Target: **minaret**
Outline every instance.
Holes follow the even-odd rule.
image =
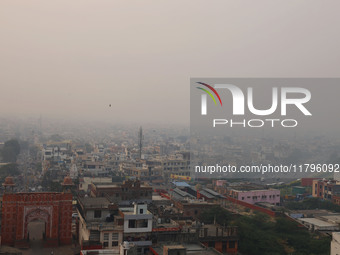
[[[70,176],[68,174],[64,179],[63,183],[61,184],[63,187],[63,192],[65,193],[69,193],[71,192],[71,188],[75,185],[74,184]]]
[[[5,178],[5,182],[1,185],[4,186],[5,192],[9,191],[8,190],[8,186],[11,193],[12,191],[13,193],[13,189],[15,185],[13,179],[13,177],[9,176]]]

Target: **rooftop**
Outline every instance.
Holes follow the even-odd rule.
[[[333,214],[322,216],[319,217],[323,219],[326,220],[331,223],[338,224],[340,223],[340,214]]]
[[[178,247],[179,248],[185,248],[187,252],[186,254],[189,255],[212,255],[221,254],[221,253],[211,248],[207,248],[204,246],[198,243],[182,243],[171,242],[167,243],[158,243],[157,245],[153,246],[152,247],[153,250],[157,252],[157,254],[163,254],[163,247],[165,246],[174,248]]]
[[[313,218],[300,218],[299,220],[303,221],[301,222],[306,222],[314,225],[320,227],[329,227],[338,226],[338,224],[333,224],[319,219]]]
[[[80,205],[81,203],[85,209],[96,208],[108,208],[110,202],[107,198],[103,197],[86,197],[82,198],[79,198]]]
[[[185,182],[180,182],[174,181],[172,182],[175,186],[180,187],[190,187],[190,185],[189,184]]]

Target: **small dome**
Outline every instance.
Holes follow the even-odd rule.
[[[13,179],[13,177],[9,176],[5,178],[5,183],[4,181],[3,186],[15,186]]]
[[[73,186],[74,184],[70,176],[68,174],[64,179],[63,183],[61,184],[64,186]]]

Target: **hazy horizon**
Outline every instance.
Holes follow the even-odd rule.
[[[125,1],[17,1],[5,0],[0,2],[0,28],[1,32],[0,49],[0,117],[9,116],[16,118],[46,118],[147,124],[159,122],[189,126],[190,94],[190,77],[339,77],[340,51],[340,38],[337,32],[340,28],[339,1],[324,2],[312,0],[292,1],[210,1],[143,1],[139,2]]]

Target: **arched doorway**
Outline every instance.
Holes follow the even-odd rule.
[[[40,219],[34,219],[27,224],[27,233],[28,231],[27,237],[30,244],[32,248],[35,247],[40,248],[42,245],[46,235],[46,222]]]
[[[41,246],[46,239],[50,237],[50,224],[51,226],[50,220],[51,218],[49,212],[45,210],[41,209],[37,209],[33,210],[28,213],[25,218],[25,229],[24,231],[25,235],[24,235],[26,240],[30,243],[32,247],[41,247]]]
[[[28,237],[28,227],[31,228],[30,222],[35,221],[43,221],[45,224],[46,241],[44,241],[44,247],[56,247],[60,244],[71,244],[72,238],[72,193],[43,192],[41,193],[4,193],[2,198],[1,237],[1,244],[13,246],[20,248],[29,248]]]

